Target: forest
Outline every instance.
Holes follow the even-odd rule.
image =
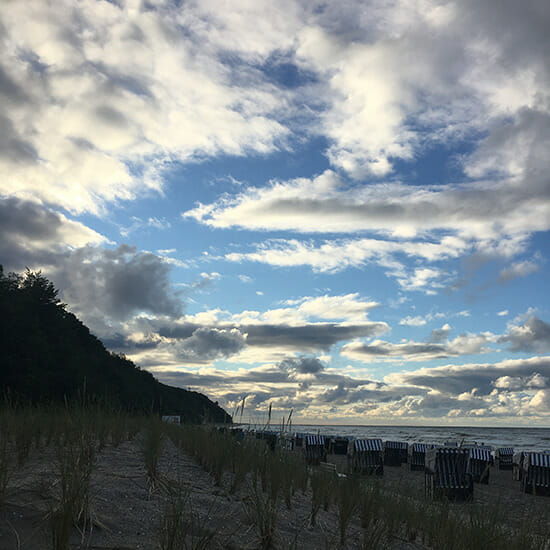
[[[0,386],[4,398],[21,405],[52,405],[70,403],[99,406],[136,414],[162,414],[181,415],[183,421],[195,423],[208,422],[231,422],[231,417],[203,394],[166,385],[156,380],[150,372],[141,369],[123,355],[109,352],[100,340],[61,302],[54,284],[39,272],[28,270],[23,274],[11,273],[5,274],[0,264]]]

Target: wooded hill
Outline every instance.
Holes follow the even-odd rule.
[[[78,401],[141,414],[153,413],[182,415],[185,422],[231,422],[230,416],[220,407],[202,394],[166,385],[155,379],[151,373],[141,369],[122,355],[111,353],[104,346],[74,314],[70,313],[59,299],[54,285],[42,275],[28,270],[22,275],[12,273],[5,275],[0,264],[0,391],[21,404],[52,404]]]

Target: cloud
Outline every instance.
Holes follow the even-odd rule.
[[[451,340],[442,341],[448,334],[451,326],[445,325],[441,330],[432,332],[429,342],[418,342],[410,341],[398,344],[391,343],[379,340],[375,340],[369,343],[357,342],[351,342],[344,345],[341,350],[342,354],[347,357],[366,362],[387,358],[399,358],[404,361],[424,361],[455,356],[490,352],[490,349],[485,346],[490,342],[494,341],[495,337],[489,333],[481,334],[462,334]]]
[[[294,371],[301,374],[317,374],[321,372],[325,369],[325,365],[320,360],[315,357],[302,357],[295,358],[285,358],[279,365],[280,368],[288,371]]]
[[[499,342],[504,342],[509,343],[511,351],[518,352],[537,353],[550,351],[550,325],[534,315],[530,315],[522,324],[510,324],[508,327],[508,332],[504,335],[500,337]]]
[[[251,346],[263,348],[278,348],[298,352],[328,351],[334,344],[361,336],[366,337],[378,334],[387,330],[387,324],[373,322],[354,325],[343,325],[335,323],[313,323],[301,325],[269,324],[242,325],[242,330],[248,334],[247,343]]]
[[[176,350],[175,355],[176,359],[184,364],[188,363],[195,364],[208,363],[216,359],[233,355],[242,349],[246,343],[246,336],[236,329],[221,329],[203,327],[195,329],[191,335],[176,344]]]
[[[5,269],[9,270],[22,271],[25,267],[36,268],[55,265],[58,260],[72,250],[87,245],[99,245],[108,243],[106,238],[81,223],[69,219],[62,214],[54,211],[37,202],[12,197],[0,199],[0,257]]]
[[[523,261],[514,263],[507,268],[500,271],[498,281],[502,283],[508,282],[516,278],[520,277],[524,277],[539,270],[539,266],[535,263],[530,261]]]
[[[285,33],[275,30],[275,18],[266,22],[264,40],[257,40],[249,47],[264,47],[264,53],[243,51],[235,57],[237,64],[224,63],[222,53],[248,33],[237,34],[237,19],[226,12],[223,19],[213,6],[185,3],[178,7],[168,2],[134,7],[131,2],[112,3],[89,1],[76,5],[68,1],[47,4],[36,0],[16,5],[2,15],[4,34],[1,54],[0,91],[9,100],[3,102],[0,124],[4,130],[0,142],[0,194],[29,193],[76,213],[85,212],[102,213],[106,203],[125,200],[162,189],[164,168],[175,159],[186,162],[221,154],[239,155],[270,152],[280,147],[288,132],[285,124],[277,121],[285,109],[284,94],[268,83],[252,65],[282,43],[266,45],[266,36],[274,34],[281,41]],[[250,20],[243,12],[240,24]]]
[[[4,32],[0,69],[0,92],[3,97],[0,193],[30,193],[75,212],[101,212],[107,203],[128,200],[162,189],[165,171],[173,161],[192,162],[211,156],[262,154],[289,147],[306,133],[322,135],[328,142],[327,156],[334,169],[358,178],[376,178],[390,173],[398,160],[411,161],[432,145],[483,137],[478,148],[463,160],[468,175],[476,178],[491,172],[524,178],[532,190],[547,147],[549,70],[545,53],[547,9],[534,2],[519,13],[511,1],[500,7],[497,19],[490,3],[466,2],[444,5],[430,1],[413,5],[406,1],[370,3],[367,9],[359,2],[348,2],[337,9],[326,4],[234,2],[231,11],[221,10],[217,1],[147,4],[82,2],[75,6],[67,0],[49,4],[34,0],[2,14]],[[426,201],[410,192],[411,211],[396,203],[399,196],[379,205],[375,195],[371,213],[361,203],[355,213],[348,203],[342,212],[337,199],[332,206],[305,196],[304,211],[318,210],[341,231],[365,218],[367,226],[374,224],[376,208],[396,213],[391,231],[410,231],[425,226],[465,223],[475,234],[483,223],[474,202],[461,197],[461,187],[447,187]],[[485,189],[498,205],[508,206],[516,195],[495,181]],[[303,228],[311,223],[286,207],[288,222]],[[509,207],[502,210],[507,226],[523,217],[513,216]],[[479,186],[482,207],[492,206]],[[268,209],[267,223],[275,223],[275,213]],[[433,207],[425,225],[419,221]],[[543,215],[548,204],[537,204]],[[503,199],[495,191],[505,188]],[[410,219],[415,208],[419,219]]]
[[[252,261],[280,267],[310,266],[315,272],[328,273],[336,273],[351,267],[360,268],[371,263],[379,264],[384,270],[387,276],[394,277],[403,290],[418,290],[430,292],[445,285],[448,277],[444,270],[436,267],[410,267],[405,264],[407,258],[415,258],[429,262],[448,259],[460,256],[467,246],[462,240],[446,236],[440,243],[422,242],[393,241],[378,239],[362,239],[326,240],[319,244],[309,241],[274,239],[255,245],[255,252],[233,252],[226,254],[225,259],[234,262]]]
[[[60,290],[63,298],[82,319],[103,334],[110,321],[121,321],[141,312],[178,316],[181,312],[182,304],[177,292],[173,291],[169,278],[171,266],[161,258],[151,253],[138,251],[135,247],[121,245],[114,249],[104,249],[93,247],[79,248],[59,259],[55,266],[48,267],[45,271]]]
[[[429,341],[431,342],[438,343],[443,341],[447,339],[449,334],[451,330],[451,326],[447,323],[440,328],[441,329],[436,329],[432,330]]]
[[[403,384],[428,388],[440,392],[445,392],[457,396],[476,388],[480,395],[488,395],[495,389],[526,389],[539,388],[541,383],[548,380],[550,373],[550,357],[534,357],[528,359],[506,360],[493,364],[481,364],[449,365],[440,367],[424,368],[410,372],[394,373],[385,377],[385,382],[392,384]]]
[[[412,316],[408,316],[406,317],[401,319],[399,322],[400,325],[413,326],[422,326],[426,324],[427,323],[426,319],[420,316],[410,317]]]
[[[327,351],[337,343],[360,337],[374,337],[389,330],[387,323],[368,320],[366,314],[376,303],[364,300],[356,293],[338,296],[303,297],[286,303],[287,307],[263,312],[249,311],[234,314],[219,310],[213,310],[193,315],[175,316],[173,311],[156,312],[156,316],[140,315],[126,320],[122,327],[117,325],[118,336],[125,334],[125,339],[113,339],[112,333],[116,330],[104,326],[101,333],[107,341],[119,342],[117,349],[123,350],[138,363],[157,367],[177,364],[180,357],[195,363],[210,363],[222,356],[216,352],[212,355],[208,353],[207,346],[201,347],[195,344],[201,329],[215,332],[206,334],[213,337],[221,335],[242,336],[237,338],[238,346],[227,348],[228,352],[222,357],[237,364],[260,362],[280,361],[294,354],[313,354]],[[141,344],[132,350],[132,342]],[[154,347],[156,353],[147,352]],[[192,352],[187,351],[192,343]],[[218,349],[212,343],[212,349]]]
[[[338,319],[349,321],[365,320],[369,311],[379,306],[378,302],[370,300],[369,301],[361,299],[358,293],[350,293],[346,295],[332,296],[326,295],[315,297],[306,296],[296,300],[287,300],[285,304],[298,306],[296,309],[297,314],[305,317],[303,318]]]
[[[127,237],[131,233],[144,228],[154,228],[160,230],[168,229],[172,225],[165,218],[149,217],[146,221],[136,216],[131,216],[132,223],[127,227],[120,227],[120,232],[123,237]]]

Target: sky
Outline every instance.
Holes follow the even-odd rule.
[[[40,270],[58,287],[62,301],[114,352],[123,354],[164,382],[204,393],[242,421],[262,422],[271,406],[274,421],[292,414],[294,422],[328,424],[550,426],[550,327],[549,274],[550,240],[550,4],[545,0],[462,0],[454,2],[423,0],[321,1],[207,0],[193,1],[7,0],[0,15],[0,262],[6,271]]]

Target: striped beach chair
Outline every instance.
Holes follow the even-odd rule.
[[[512,447],[500,447],[496,449],[495,455],[498,462],[498,466],[499,470],[512,470],[513,466],[513,462],[514,448]]]
[[[486,446],[482,447],[474,446],[469,449],[469,472],[472,476],[473,482],[488,484],[490,468],[492,460],[491,448]]]
[[[307,434],[304,439],[304,452],[307,465],[318,465],[321,461],[326,462],[326,456],[327,456],[325,444],[325,437],[321,435],[315,435]]]
[[[425,462],[426,452],[428,445],[424,443],[413,443],[409,445],[408,454],[408,459],[409,469],[412,471],[423,471],[425,467]]]
[[[472,476],[469,470],[469,462],[470,454],[469,449],[454,447],[439,447],[426,450],[425,479],[425,491],[427,496],[436,499],[446,498],[450,500],[470,500],[473,496],[473,485]]]
[[[389,466],[401,466],[401,464],[407,462],[408,452],[408,443],[404,442],[396,441],[386,441],[384,444],[384,465]]]
[[[538,495],[550,495],[550,453],[535,452],[531,452],[526,454],[523,461],[522,484],[523,492]]]
[[[355,473],[370,475],[383,475],[384,462],[383,455],[384,454],[382,440],[380,439],[357,439],[350,442],[351,448],[349,454],[351,463],[350,470]]]

